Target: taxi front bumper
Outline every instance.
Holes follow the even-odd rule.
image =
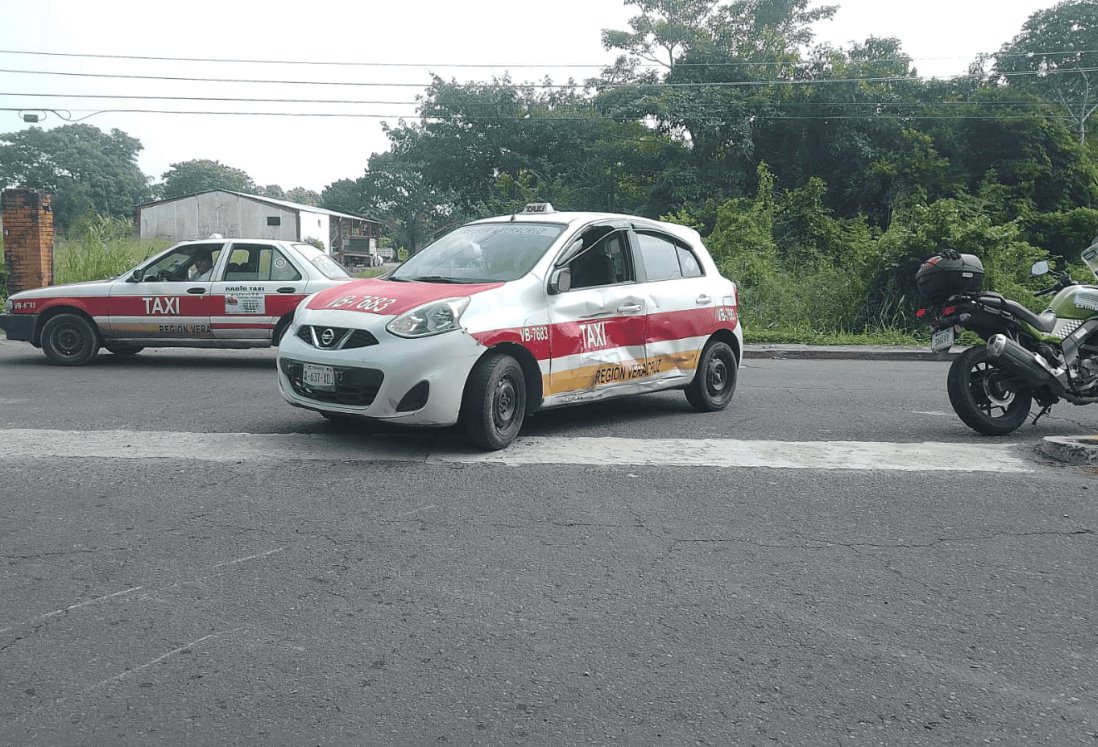
[[[462,330],[423,338],[405,339],[385,333],[378,333],[379,344],[350,350],[322,350],[298,338],[292,327],[280,342],[277,365],[280,393],[290,405],[322,412],[424,426],[448,426],[458,423],[466,379],[486,348]],[[326,387],[311,387],[304,381],[305,365],[332,367],[334,383]]]
[[[0,314],[0,329],[4,330],[8,340],[33,342],[35,326],[35,316],[27,314]]]

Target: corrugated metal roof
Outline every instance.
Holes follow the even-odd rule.
[[[186,195],[181,195],[176,197],[153,201],[136,206],[143,207],[165,203],[213,192],[221,192],[286,208],[303,211],[359,220],[364,220],[377,223],[377,219],[373,218],[334,211],[318,207],[252,194],[222,189],[210,189]]]

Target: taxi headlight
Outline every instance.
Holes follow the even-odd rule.
[[[7,314],[11,313],[13,309],[13,302],[11,298],[7,298],[4,304],[2,313]]]
[[[410,338],[434,335],[460,329],[460,319],[471,300],[467,297],[440,300],[420,306],[402,314],[387,325],[386,329],[391,333],[401,337]]]

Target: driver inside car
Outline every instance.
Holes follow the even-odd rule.
[[[193,269],[195,274],[190,280],[199,282],[211,280],[213,263],[211,253],[207,251],[198,253],[195,257]]]

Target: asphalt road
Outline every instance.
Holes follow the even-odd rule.
[[[722,414],[693,415],[680,393],[661,394],[536,416],[523,435],[549,443],[634,443],[639,440],[757,443],[778,455],[786,444],[887,443],[912,461],[873,469],[677,466],[673,463],[466,463],[397,457],[409,442],[434,452],[463,453],[460,433],[369,428],[351,432],[284,404],[274,389],[273,352],[155,351],[74,370],[51,367],[29,346],[0,342],[0,442],[36,432],[71,431],[75,449],[92,446],[107,430],[179,441],[178,457],[64,457],[26,449],[0,458],[0,744],[414,744],[437,743],[967,744],[984,741],[1057,745],[1098,742],[1096,475],[1042,460],[1032,447],[1041,436],[1098,433],[1098,409],[1058,406],[1049,417],[1003,440],[977,437],[952,416],[944,390],[946,363],[930,361],[747,360],[733,405]],[[236,458],[224,438],[213,454],[197,434],[250,434],[269,439],[303,433],[314,446],[297,458]],[[919,469],[927,444],[947,443],[960,459],[989,444],[1026,466],[1014,472]],[[324,459],[324,446],[351,442],[392,459]]]

